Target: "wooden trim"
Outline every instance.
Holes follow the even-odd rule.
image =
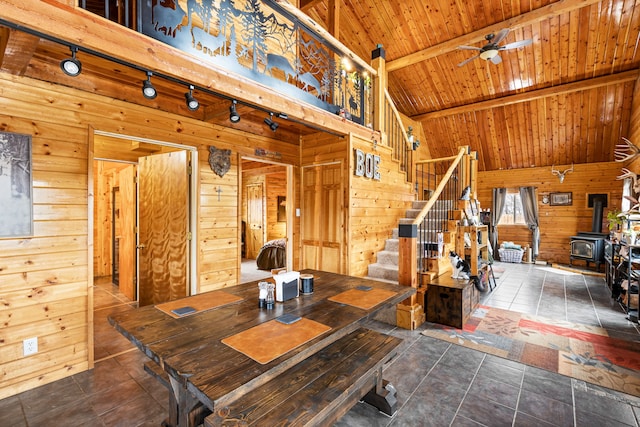
[[[94,180],[93,174],[94,152],[94,129],[90,124],[87,129],[88,150],[87,151],[87,172],[88,176],[87,183],[87,339],[86,343],[87,347],[87,355],[88,369],[93,369],[95,362],[95,355],[94,346],[95,342],[94,329],[94,259],[93,261],[94,253]]]

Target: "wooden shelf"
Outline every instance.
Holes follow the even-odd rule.
[[[479,276],[480,269],[488,267],[489,257],[488,234],[488,225],[478,225],[476,226],[459,226],[456,244],[456,252],[461,256],[468,256],[471,270],[470,274],[473,276]],[[465,235],[469,235],[470,246],[465,246]],[[481,264],[480,260],[486,262]]]

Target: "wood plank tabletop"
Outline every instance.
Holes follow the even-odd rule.
[[[110,316],[109,320],[112,325],[212,411],[217,406],[231,401],[252,389],[262,384],[354,330],[364,321],[372,317],[383,308],[393,307],[416,292],[413,288],[389,283],[313,270],[302,270],[303,274],[314,274],[314,293],[277,304],[270,310],[258,308],[258,281],[225,288],[225,292],[242,297],[242,301],[179,318],[172,317],[152,306],[148,306]],[[297,347],[266,364],[259,363],[220,341],[287,313],[294,314],[330,327],[329,331]],[[340,293],[363,286],[370,287],[375,290],[391,291],[395,294],[369,309],[359,308],[328,300]],[[265,337],[264,345],[269,346],[269,337]]]

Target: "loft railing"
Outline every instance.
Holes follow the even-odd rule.
[[[382,122],[382,127],[387,139],[386,143],[392,150],[392,158],[399,161],[400,170],[405,172],[406,182],[411,182],[413,178],[412,174],[413,154],[414,149],[409,139],[400,115],[395,106],[386,88],[384,89],[384,106]]]
[[[364,126],[372,127],[372,99],[371,80],[377,72],[309,18],[284,0],[213,0],[207,1],[185,0],[150,1],[140,0],[77,0],[80,7],[135,30],[206,61],[263,84],[286,96],[311,104]]]

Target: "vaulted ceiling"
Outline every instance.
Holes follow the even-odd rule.
[[[424,134],[423,146],[428,146],[432,157],[447,157],[457,153],[459,146],[468,146],[478,153],[478,169],[484,171],[613,161],[615,145],[632,134],[631,112],[640,109],[639,69],[640,65],[640,3],[636,0],[465,0],[299,0],[301,10],[364,60],[369,61],[372,49],[381,44],[386,53],[389,93],[400,112],[420,123]],[[47,81],[228,126],[229,100],[204,93],[196,93],[203,107],[195,114],[184,107],[184,86],[170,81],[154,80],[158,90],[167,96],[148,101],[140,96],[140,84],[145,77],[141,72],[97,56],[83,55],[82,78],[66,77],[59,69],[58,61],[70,55],[67,47],[29,34],[0,26],[0,71]],[[298,123],[281,121],[277,134],[264,127],[265,110],[239,105],[242,121],[232,127],[296,144],[300,136],[318,130]],[[500,34],[503,29],[510,29],[498,46],[507,46],[528,40],[532,43],[517,48],[499,51],[500,62],[475,58],[463,65],[458,65],[479,54],[488,34]],[[82,30],[72,35],[82,40]]]
[[[479,170],[493,170],[547,166],[562,164],[614,161],[614,146],[621,142],[621,137],[629,137],[632,105],[640,61],[640,3],[636,0],[531,0],[527,1],[513,0],[411,0],[391,1],[369,0],[301,0],[302,10],[333,33],[343,43],[366,60],[377,45],[382,44],[386,52],[389,92],[399,111],[421,123],[433,158],[453,155],[459,146],[469,146],[479,154]],[[511,29],[499,46],[530,39],[532,43],[524,47],[499,51],[502,62],[498,64],[478,58],[462,66],[457,65],[479,53],[473,50],[460,50],[458,45],[481,47],[487,43],[485,35],[498,33],[503,29]]]

